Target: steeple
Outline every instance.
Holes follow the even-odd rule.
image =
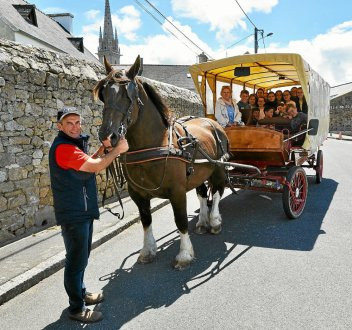
[[[110,7],[109,0],[105,0],[105,7],[104,26],[103,35],[101,32],[101,28],[100,26],[99,43],[98,54],[100,63],[103,63],[104,54],[107,59],[112,65],[116,64],[120,64],[120,49],[118,43],[117,31],[115,26],[115,36],[114,36],[111,16],[111,12]]]

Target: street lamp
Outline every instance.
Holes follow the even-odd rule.
[[[263,29],[259,29],[255,27],[254,32],[254,53],[258,53],[258,32],[260,32],[262,36],[259,40],[260,40],[273,35],[273,33],[272,32],[268,33],[265,37],[264,35],[264,31]]]

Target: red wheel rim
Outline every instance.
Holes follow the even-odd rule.
[[[307,185],[304,173],[300,172],[296,172],[290,183],[291,187],[290,188],[290,197],[289,203],[292,213],[296,214],[300,214],[305,206],[307,190],[306,184]]]

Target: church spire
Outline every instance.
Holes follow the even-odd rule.
[[[105,0],[105,8],[104,23],[104,27],[103,34],[101,33],[101,29],[100,27],[99,43],[98,54],[100,63],[103,63],[104,55],[108,61],[112,64],[120,64],[120,49],[118,43],[117,31],[115,26],[115,35],[114,35],[112,23],[110,5],[109,0]]]

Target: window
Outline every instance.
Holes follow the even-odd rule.
[[[35,5],[13,5],[13,6],[26,21],[30,24],[37,26],[37,21],[35,9],[36,8]]]
[[[73,45],[73,46],[81,52],[84,53],[83,38],[69,37],[68,39]]]

